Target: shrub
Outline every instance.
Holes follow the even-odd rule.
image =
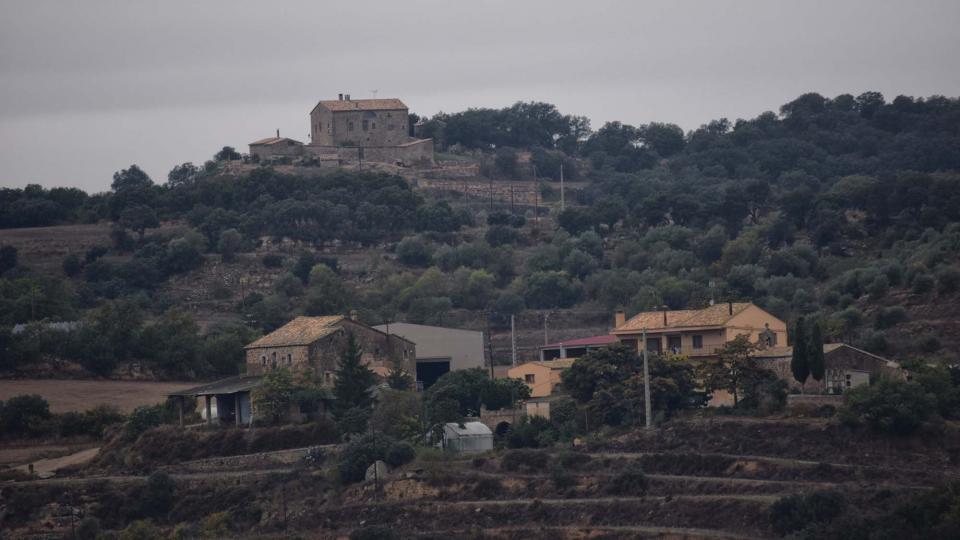
[[[264,267],[269,268],[278,268],[282,266],[284,260],[282,256],[273,254],[269,254],[262,257],[261,261]]]
[[[141,406],[136,408],[129,416],[125,425],[125,432],[128,438],[135,439],[141,434],[149,429],[163,424],[164,420],[164,413],[163,406],[159,405]]]
[[[518,233],[512,228],[502,225],[490,226],[485,235],[485,239],[490,245],[495,247],[505,245],[510,245],[516,243],[519,238]]]
[[[48,421],[52,418],[47,401],[38,395],[21,395],[10,398],[6,403],[0,402],[0,433],[14,435],[39,435],[49,430]]]
[[[895,307],[883,308],[876,313],[875,326],[878,329],[883,329],[890,328],[908,320],[908,315],[905,309],[900,306],[893,306]]]
[[[94,517],[86,517],[78,523],[76,531],[76,537],[80,540],[96,540],[100,534],[100,521]]]
[[[404,265],[416,267],[428,267],[431,263],[434,251],[433,246],[423,238],[418,236],[413,236],[402,239],[397,246],[396,251],[399,261]]]
[[[934,288],[935,282],[934,278],[928,273],[922,272],[915,275],[912,281],[912,289],[914,293],[923,294],[930,292]]]
[[[501,460],[500,467],[502,470],[510,472],[537,472],[545,469],[549,460],[549,454],[539,451],[523,449],[507,451]]]
[[[229,511],[222,511],[209,514],[203,521],[201,527],[201,533],[203,537],[210,538],[225,538],[230,536],[230,528],[232,517]]]
[[[144,516],[153,517],[157,517],[165,515],[169,512],[173,505],[176,492],[176,485],[173,479],[165,472],[160,471],[151,474],[148,478],[140,498],[140,514]]]
[[[502,493],[502,485],[499,479],[487,477],[483,477],[476,481],[473,490],[473,495],[481,499],[494,499]]]
[[[536,416],[525,416],[518,422],[511,425],[506,434],[506,443],[509,448],[538,448],[552,445],[555,441],[557,437],[553,426],[550,421],[542,417]]]
[[[148,520],[138,520],[131,523],[118,534],[118,540],[159,540],[163,537],[160,531]]]
[[[637,461],[631,461],[627,466],[623,468],[622,472],[609,477],[603,482],[603,491],[608,494],[612,495],[629,496],[641,496],[647,493],[648,485],[648,480],[642,468],[641,464]]]
[[[577,478],[562,466],[557,464],[551,468],[550,475],[551,481],[556,489],[562,491],[577,485]]]
[[[937,278],[938,292],[941,294],[950,294],[960,290],[960,269],[953,267],[945,267],[937,272]]]
[[[345,484],[363,480],[367,468],[377,460],[381,460],[392,466],[399,466],[413,460],[415,453],[411,445],[380,433],[369,433],[349,443],[339,456],[339,467],[341,479]]]
[[[769,518],[775,531],[781,535],[785,535],[802,530],[812,525],[828,523],[844,512],[845,500],[839,492],[821,491],[806,495],[798,494],[781,498],[772,505],[769,511]]]
[[[74,254],[70,254],[63,259],[62,268],[66,276],[71,277],[77,276],[82,270],[82,263],[78,255]]]
[[[863,422],[878,431],[896,434],[909,434],[919,428],[928,417],[935,406],[934,398],[926,392],[919,383],[882,379],[875,384],[859,386],[845,393],[845,404],[842,413],[845,422],[854,424]]]

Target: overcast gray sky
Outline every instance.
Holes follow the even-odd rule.
[[[592,1],[274,1],[0,0],[0,186],[20,187],[26,184],[77,186],[92,192],[107,189],[113,172],[136,162],[160,183],[174,164],[190,161],[200,164],[225,144],[246,151],[246,144],[280,129],[281,134],[308,141],[308,113],[316,101],[344,92],[360,97],[399,97],[420,115],[537,100],[556,104],[563,113],[588,115],[595,129],[611,119],[633,124],[667,120],[690,130],[716,117],[749,118],[777,107],[807,90],[829,95],[879,90],[890,100],[898,94],[960,96],[960,1],[810,0]]]

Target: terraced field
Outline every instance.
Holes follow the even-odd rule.
[[[236,537],[339,539],[360,531],[389,530],[401,538],[572,539],[668,538],[673,539],[777,538],[770,520],[770,506],[787,495],[828,491],[840,494],[852,510],[876,511],[901,495],[919,492],[960,476],[956,458],[956,441],[948,436],[927,436],[906,440],[891,440],[856,432],[825,421],[714,419],[673,422],[653,433],[632,433],[580,447],[543,450],[503,450],[473,457],[441,458],[427,454],[379,481],[339,486],[330,468],[305,466],[303,449],[184,462],[165,466],[188,502],[177,506],[159,524],[167,526],[203,518],[205,514],[225,509],[248,520],[235,526]],[[18,489],[30,492],[30,501],[41,500],[40,491],[57,500],[102,500],[143,485],[146,476],[117,475],[84,477],[82,471],[76,476],[0,486],[5,494]],[[42,538],[33,528],[19,528],[16,538]],[[327,465],[335,461],[336,447],[327,447]]]

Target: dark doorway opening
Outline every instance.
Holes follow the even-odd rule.
[[[424,389],[428,388],[435,383],[438,378],[444,374],[450,371],[450,360],[442,360],[440,361],[418,361],[416,367],[416,377],[417,381],[422,383]]]

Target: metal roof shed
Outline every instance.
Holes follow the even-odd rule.
[[[484,424],[476,421],[459,424],[454,422],[443,424],[443,439],[442,443],[444,448],[459,453],[478,453],[493,450],[493,432]]]

